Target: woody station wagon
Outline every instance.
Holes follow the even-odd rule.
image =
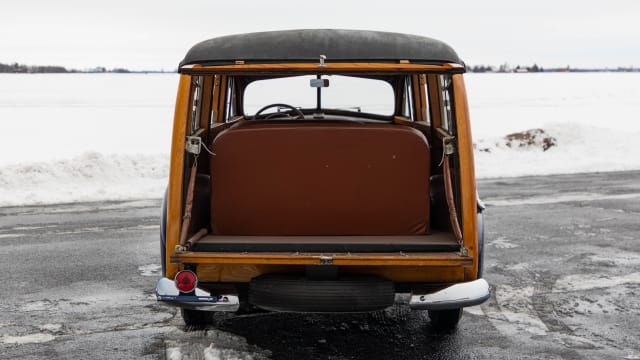
[[[480,304],[489,297],[489,286],[482,276],[483,240],[483,206],[477,198],[469,114],[463,77],[465,65],[447,44],[430,38],[395,33],[343,30],[293,30],[222,36],[193,45],[181,63],[173,131],[169,183],[164,202],[161,237],[163,275],[156,285],[157,300],[180,307],[187,325],[203,324],[211,319],[211,311],[243,311],[249,309],[300,312],[364,312],[385,309],[403,297],[411,309],[428,311],[432,328],[443,330],[455,328],[465,307]]]

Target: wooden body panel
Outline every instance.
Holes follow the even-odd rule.
[[[466,93],[463,76],[460,74],[452,75],[453,85],[453,91],[457,129],[457,139],[458,153],[460,168],[460,185],[463,190],[461,193],[461,206],[463,239],[464,247],[467,248],[469,254],[474,260],[474,266],[465,269],[465,280],[469,281],[477,278],[478,239],[477,226],[477,196],[474,165],[473,147],[469,115]]]
[[[196,264],[198,277],[204,282],[248,282],[253,278],[264,274],[275,273],[304,273],[305,266],[322,266],[328,263],[339,268],[339,272],[346,274],[375,275],[399,282],[424,282],[435,283],[464,281],[464,268],[473,266],[473,259],[467,256],[461,256],[457,253],[421,253],[401,254],[397,253],[323,254],[319,253],[299,254],[265,253],[198,253],[186,252],[172,256],[172,261],[177,264]]]
[[[313,253],[220,253],[210,252],[206,253],[186,252],[180,252],[171,256],[171,261],[176,264],[262,264],[285,265],[321,265],[350,266],[455,266],[464,267],[473,265],[473,258],[450,252],[428,253],[339,253],[335,254]]]
[[[464,281],[464,271],[462,267],[444,266],[343,266],[339,268],[340,274],[357,275],[369,275],[382,277],[396,282],[419,283],[452,283]],[[253,278],[264,274],[281,273],[305,274],[305,266],[299,265],[242,264],[200,264],[197,272],[199,280],[204,283],[241,283],[248,282]]]
[[[180,269],[176,265],[171,263],[170,258],[174,251],[175,247],[179,242],[182,213],[183,193],[184,153],[187,120],[189,115],[189,103],[191,84],[191,76],[181,74],[176,102],[173,128],[168,189],[167,195],[166,234],[166,276],[172,279]]]

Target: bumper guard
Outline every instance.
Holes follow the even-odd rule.
[[[478,305],[486,301],[490,296],[490,287],[486,280],[482,279],[478,279],[473,281],[455,284],[433,293],[425,294],[411,294],[409,305],[412,309],[425,310],[443,310],[454,309],[471,306]]]
[[[194,294],[182,294],[176,286],[174,281],[163,277],[157,282],[156,289],[156,294],[157,300],[170,305],[191,309],[205,311],[218,311],[233,312],[239,310],[239,299],[237,295],[230,294],[220,295],[213,295],[209,292],[200,288],[196,288]]]

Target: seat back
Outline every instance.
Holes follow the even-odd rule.
[[[430,153],[428,143],[424,135],[416,129],[392,124],[345,124],[299,123],[292,124],[244,123],[221,132],[213,141],[212,150],[216,155],[210,158],[211,180],[211,226],[214,234],[237,235],[415,235],[429,233],[429,197]]]

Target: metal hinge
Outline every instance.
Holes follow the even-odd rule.
[[[445,159],[445,157],[454,154],[456,151],[455,140],[455,136],[449,135],[443,130],[439,130],[443,136],[442,139],[442,157],[440,162],[438,166],[442,165]]]
[[[447,137],[443,138],[443,150],[446,155],[451,155],[455,153],[455,147],[454,143],[455,137],[453,136],[449,136],[451,137]]]
[[[197,136],[187,136],[186,139],[185,146],[185,150],[189,153],[193,154],[197,156],[200,154],[202,148],[204,148],[206,152],[213,156],[217,155],[214,153],[205,146],[202,141],[201,137]]]
[[[201,151],[202,141],[200,137],[194,136],[187,136],[185,146],[185,150],[189,153],[196,155],[199,155]]]
[[[469,252],[467,248],[463,246],[461,246],[460,251],[460,256],[465,256],[465,257],[469,255]]]

